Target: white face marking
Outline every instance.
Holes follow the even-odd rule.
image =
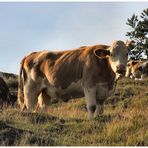
[[[118,75],[120,75],[120,71],[119,73],[117,67],[121,65],[126,67],[128,56],[128,50],[124,43],[121,41],[117,41],[116,43],[115,41],[109,49],[110,51],[110,55],[109,60],[112,68],[114,72]],[[125,70],[124,68],[123,70]]]

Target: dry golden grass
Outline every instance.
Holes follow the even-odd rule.
[[[12,108],[8,108],[0,112],[0,145],[27,146],[27,145],[46,146],[50,145],[57,146],[148,146],[148,90],[147,88],[148,84],[148,80],[138,81],[131,80],[127,79],[123,79],[118,82],[117,88],[115,94],[106,100],[105,106],[105,110],[103,115],[97,117],[90,121],[87,120],[87,113],[86,106],[84,98],[72,100],[67,103],[53,103],[49,108],[48,113],[21,113],[16,109]]]

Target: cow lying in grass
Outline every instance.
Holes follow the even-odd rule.
[[[22,61],[20,67],[19,79],[18,96],[18,103],[22,112],[25,108],[30,111],[36,110],[39,108],[48,107],[49,103],[52,98],[57,98],[60,100],[67,101],[73,98],[85,97],[87,106],[88,114],[88,118],[91,119],[96,111],[96,115],[103,113],[103,106],[104,102],[114,91],[117,80],[125,74],[128,55],[128,49],[130,45],[128,42],[127,46],[123,41],[114,41],[111,46],[106,45],[84,46],[73,50],[61,51],[48,51],[34,52],[25,57]]]

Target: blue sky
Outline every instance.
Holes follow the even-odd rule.
[[[131,17],[133,13],[139,14],[146,8],[148,8],[148,2],[138,2],[74,2],[12,2],[0,2],[0,71],[15,73],[17,74],[19,70],[19,64],[22,58],[27,54],[33,51],[37,51],[46,49],[51,50],[61,50],[70,49],[85,45],[93,45],[101,43],[106,44],[111,44],[112,41],[118,39],[122,40],[126,40],[125,32],[129,31],[129,26],[126,25],[127,18]]]

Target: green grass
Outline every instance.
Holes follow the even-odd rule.
[[[58,103],[54,102],[50,107],[48,113],[20,113],[18,109],[9,107],[0,112],[0,145],[7,146],[5,145],[20,146],[148,146],[148,84],[148,79],[140,81],[136,81],[127,79],[123,79],[118,82],[117,87],[115,94],[106,100],[104,114],[97,117],[92,120],[91,121],[87,120],[87,113],[86,106],[84,98],[72,100],[67,103]]]

